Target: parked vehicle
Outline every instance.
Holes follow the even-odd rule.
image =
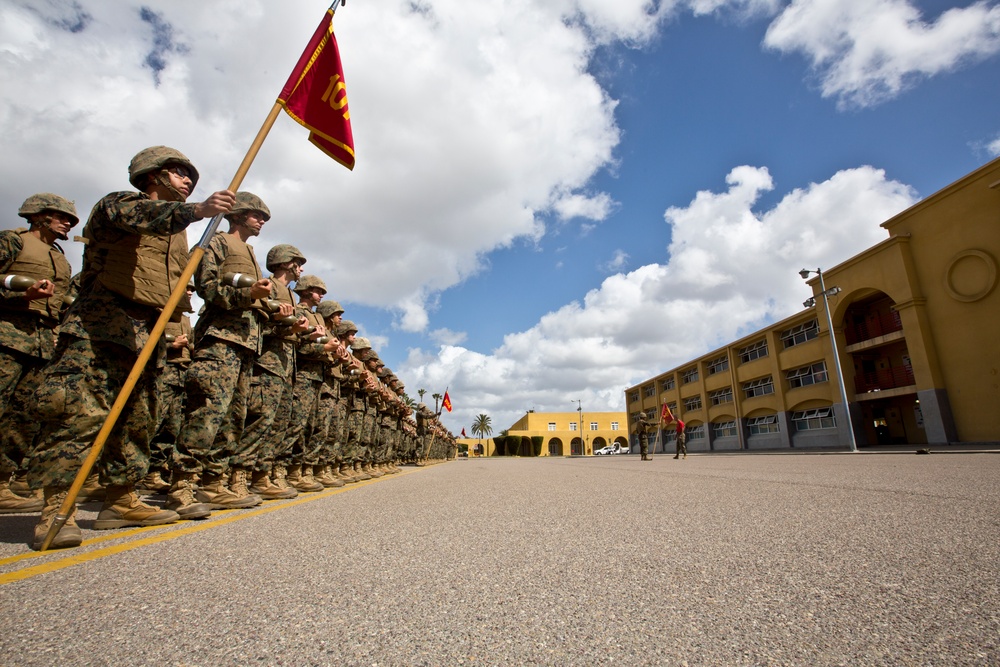
[[[593,455],[607,455],[617,453],[611,450],[613,450],[612,446],[606,446],[595,451]]]

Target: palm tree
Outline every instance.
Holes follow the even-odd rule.
[[[471,428],[473,434],[477,434],[480,440],[485,436],[487,437],[492,434],[491,419],[487,414],[480,414],[475,419]]]
[[[419,393],[420,400],[419,402],[423,403],[423,397],[427,390],[422,388],[417,390],[418,395]]]
[[[439,402],[442,397],[442,395],[438,393],[434,393],[433,395],[432,393],[432,398],[434,398],[435,402],[435,413],[440,414],[439,406]]]

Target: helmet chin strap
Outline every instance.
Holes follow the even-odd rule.
[[[152,178],[153,182],[167,190],[172,196],[170,200],[180,202],[186,202],[187,196],[173,186],[170,180],[170,177],[166,170],[161,170]]]
[[[53,228],[52,221],[52,215],[43,213],[36,220],[30,223],[30,227],[43,227],[48,230],[48,232],[58,239],[65,241],[69,239],[68,234],[64,232],[60,232]]]

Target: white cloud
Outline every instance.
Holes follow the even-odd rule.
[[[445,328],[439,328],[428,333],[429,337],[436,343],[443,345],[458,345],[466,341],[468,337],[467,332],[458,332]]]
[[[837,97],[844,106],[869,106],[893,97],[919,79],[953,70],[969,62],[985,59],[1000,52],[1000,7],[988,2],[977,2],[967,7],[948,9],[932,22],[927,22],[910,0],[794,0],[769,27],[764,42],[767,47],[784,52],[801,52],[810,60],[819,77],[823,97]]]
[[[491,413],[495,424],[509,425],[526,409],[569,411],[571,399],[583,399],[585,410],[624,410],[622,391],[628,385],[672,367],[800,310],[803,298],[811,293],[796,272],[804,266],[831,266],[886,238],[878,224],[915,202],[916,196],[908,186],[886,179],[883,171],[866,166],[839,172],[826,181],[787,193],[772,209],[759,213],[754,210],[760,196],[775,187],[766,168],[744,166],[733,169],[727,177],[728,189],[722,192],[700,191],[687,207],[670,207],[664,214],[674,233],[664,262],[613,275],[584,297],[542,317],[536,325],[523,332],[508,334],[499,348],[487,355],[454,345],[443,345],[437,354],[414,349],[400,369],[426,386],[450,385],[456,409],[449,423],[469,423],[478,412]]]
[[[616,249],[611,259],[603,263],[600,268],[607,273],[614,273],[622,271],[627,265],[629,257],[628,253],[621,249]]]
[[[1000,134],[996,138],[986,144],[986,148],[993,157],[1000,156]]]

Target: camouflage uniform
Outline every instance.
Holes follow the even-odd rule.
[[[177,440],[174,464],[177,469],[189,473],[205,472],[221,476],[228,471],[231,459],[237,452],[245,421],[251,376],[254,360],[260,352],[265,316],[251,297],[249,287],[236,287],[221,281],[231,257],[248,255],[253,264],[245,273],[258,281],[262,276],[250,246],[231,234],[217,234],[212,240],[195,274],[198,293],[206,303],[195,327],[195,348],[185,381],[187,395],[184,422]]]
[[[180,432],[184,417],[185,383],[187,369],[190,364],[193,345],[193,332],[189,317],[185,314],[177,321],[168,322],[165,329],[165,339],[170,337],[175,338],[184,334],[188,340],[187,346],[175,347],[171,342],[167,343],[165,365],[157,377],[158,417],[151,446],[151,468],[163,472],[169,471],[176,456],[175,451],[176,441]]]
[[[640,446],[641,460],[649,460],[648,452],[649,442],[649,437],[651,433],[655,432],[655,427],[648,419],[644,412],[640,412],[636,424],[636,432],[639,439]]]
[[[88,239],[80,293],[63,322],[55,355],[45,370],[42,383],[36,392],[34,413],[41,426],[38,445],[31,457],[29,476],[32,487],[69,487],[96,437],[160,314],[157,307],[140,303],[113,290],[110,270],[124,268],[109,261],[105,266],[107,248],[120,248],[134,242],[129,237],[148,235],[169,239],[169,244],[186,247],[185,228],[199,218],[195,212],[196,204],[151,199],[144,193],[120,192],[107,195],[95,205],[83,235]],[[156,409],[155,386],[156,368],[162,364],[165,348],[161,340],[153,362],[146,367],[102,451],[99,467],[102,483],[129,487],[143,478],[148,467],[151,426]]]
[[[324,378],[327,354],[323,345],[305,338],[298,345],[296,372],[292,396],[292,406],[291,415],[283,437],[283,442],[277,457],[281,464],[286,466],[291,464],[293,460],[303,465],[319,465],[324,451],[325,437],[313,437],[316,425],[319,406],[320,394]],[[311,326],[323,326],[322,317],[308,308],[300,304],[296,310],[296,315],[306,317]],[[304,280],[300,280],[296,287],[297,292]]]
[[[0,431],[0,477],[5,482],[19,466],[31,447],[37,429],[30,426],[34,422],[22,412],[33,403],[32,397],[41,377],[41,369],[54,352],[62,300],[68,288],[71,268],[58,245],[49,246],[23,229],[0,232],[0,273],[13,273],[37,280],[48,279],[56,286],[53,297],[28,304],[23,293],[0,288],[0,413],[4,414]],[[49,267],[41,261],[30,262],[30,267],[18,259],[24,256],[25,243],[46,248],[34,247],[36,259],[48,258]]]

